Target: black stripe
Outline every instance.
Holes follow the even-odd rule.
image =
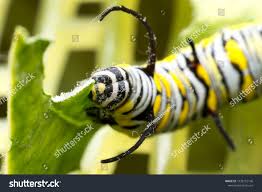
[[[112,79],[107,75],[98,75],[91,78],[95,80],[95,83],[102,83],[108,85],[108,84],[112,84]]]
[[[128,72],[126,71],[127,70],[122,68],[122,71],[123,69],[126,75],[126,79],[128,83],[129,87],[129,91],[127,95],[127,98],[124,100],[128,101],[129,100],[132,93],[133,88],[133,84],[131,84],[130,78]],[[126,102],[121,103],[119,106],[115,107],[117,108],[109,109],[112,113],[114,110],[118,110],[117,109],[122,107]]]
[[[111,110],[115,107],[114,106],[118,104],[123,101],[124,98],[126,93],[125,81],[121,81],[119,82],[118,83],[118,89],[117,96],[113,101],[108,104],[107,108]]]
[[[119,81],[123,81],[124,79],[124,78],[120,71],[117,67],[110,67],[105,70],[112,72],[116,77],[116,80]]]

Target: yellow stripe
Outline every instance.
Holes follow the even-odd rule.
[[[232,63],[236,64],[241,70],[242,71],[246,70],[248,68],[247,61],[247,60],[244,54],[235,40],[230,40],[226,43],[225,50],[226,48],[227,55],[231,62]]]
[[[129,99],[124,105],[120,107],[116,110],[115,109],[115,113],[121,114],[129,111],[133,109],[134,108],[134,104],[133,100],[131,100]]]
[[[166,111],[162,112],[164,113],[159,115],[163,116],[162,115],[164,116],[162,117],[158,126],[156,130],[157,132],[161,132],[167,125],[170,114],[171,108],[170,109],[170,104],[167,104]]]
[[[157,95],[155,99],[154,106],[153,105],[154,116],[157,116],[159,112],[161,103],[161,98],[162,100],[161,95]]]
[[[211,82],[207,72],[202,65],[198,65],[197,68],[197,72],[198,76],[202,77],[202,78],[209,87],[211,84]]]
[[[161,101],[162,98],[161,95],[157,95],[155,99],[154,105],[153,107],[154,115],[155,117],[158,113],[160,109]],[[160,91],[160,94],[162,90],[161,83],[159,77],[159,75],[158,74],[154,74],[154,80],[156,87],[159,93]]]
[[[250,100],[254,98],[255,96],[255,88],[252,88],[253,80],[251,76],[250,75],[246,75],[244,78],[244,82],[242,86],[242,90],[246,92],[244,93],[248,93],[246,97],[244,98],[249,101]]]
[[[180,115],[179,120],[179,125],[183,125],[187,118],[189,110],[189,105],[188,101],[184,101],[184,104],[183,109]]]
[[[174,60],[175,58],[176,60],[176,56],[177,55],[174,54],[170,55],[162,60],[165,62],[170,62]]]
[[[135,126],[136,124],[137,123],[133,121],[132,122],[130,118],[126,118],[126,116],[121,116],[123,117],[115,117],[114,119],[118,125],[125,126]]]
[[[170,98],[171,96],[171,87],[169,82],[163,75],[159,75],[159,77],[161,80],[161,81],[166,89],[167,97]]]
[[[214,112],[217,111],[217,98],[214,90],[212,88],[209,92],[209,94],[207,104],[209,109]]]

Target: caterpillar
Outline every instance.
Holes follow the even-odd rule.
[[[101,163],[110,163],[121,159],[135,151],[142,144],[145,139],[155,133],[171,131],[188,123],[193,120],[209,116],[213,118],[217,128],[231,149],[235,151],[235,145],[223,126],[218,111],[223,104],[230,102],[243,91],[249,90],[242,101],[246,102],[255,99],[261,94],[262,72],[262,26],[252,25],[246,25],[224,29],[220,32],[202,41],[196,45],[192,39],[188,39],[189,47],[177,54],[173,54],[162,60],[157,61],[156,52],[156,37],[154,33],[144,17],[135,11],[122,6],[114,6],[107,9],[101,14],[100,22],[110,13],[114,11],[122,11],[132,15],[138,19],[144,25],[148,32],[149,36],[149,53],[148,64],[144,66],[138,66],[122,65],[111,67],[94,72],[91,76],[95,83],[89,96],[96,106],[85,110],[88,115],[94,115],[106,122],[115,123],[126,129],[134,129],[140,126],[146,126],[138,141],[127,151],[109,159],[102,160]]]

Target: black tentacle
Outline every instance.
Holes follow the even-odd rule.
[[[150,136],[152,134],[153,134],[156,127],[155,123],[154,125],[152,125],[144,131],[137,142],[129,149],[127,151],[120,154],[114,157],[103,160],[101,160],[101,163],[109,163],[120,160],[121,159],[129,155],[133,152],[144,142],[146,138]]]
[[[192,55],[193,53],[194,60],[191,64],[191,66],[188,66],[192,69],[195,69],[199,63],[200,63],[198,58],[197,55],[194,41],[192,39],[188,39],[188,42],[192,50]]]
[[[232,139],[231,139],[229,135],[226,131],[222,123],[222,122],[217,113],[211,112],[210,114],[214,120],[214,121],[216,125],[216,126],[223,137],[229,146],[234,152],[236,148],[234,143]]]
[[[154,75],[156,59],[156,36],[151,27],[148,23],[146,19],[146,17],[142,16],[142,14],[130,9],[123,6],[115,6],[111,7],[102,12],[99,19],[101,21],[110,13],[114,11],[122,11],[132,15],[138,19],[145,27],[149,35],[149,45],[148,50],[149,48],[148,60],[148,64],[145,70],[146,71],[148,75],[152,76]]]

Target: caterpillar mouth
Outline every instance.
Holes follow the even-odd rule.
[[[99,109],[95,107],[89,107],[91,108],[87,108],[85,111],[88,116],[97,117],[99,117],[99,113],[100,113]]]
[[[102,108],[91,106],[93,107],[90,107],[86,108],[85,112],[87,113],[85,114],[96,119],[102,123],[116,124],[115,120],[111,117],[110,113],[108,113],[108,111]]]

